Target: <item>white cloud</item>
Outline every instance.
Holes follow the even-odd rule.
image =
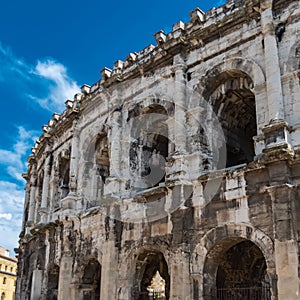
[[[65,106],[64,102],[68,99],[73,98],[74,94],[78,93],[79,88],[74,80],[68,75],[67,68],[53,59],[40,59],[34,64],[27,63],[25,60],[14,55],[10,48],[4,45],[0,42],[0,88],[4,87],[9,95],[13,95],[15,103],[20,107],[33,104],[28,101],[33,99],[39,104],[38,108],[59,112],[64,110]],[[1,167],[0,178],[0,229],[1,245],[11,250],[17,246],[18,237],[21,230],[24,198],[25,197],[24,190],[25,182],[21,175],[27,169],[27,164],[26,159],[37,138],[41,133],[40,130],[27,130],[25,126],[18,126],[16,135],[10,127],[6,129],[12,131],[11,137],[15,136],[15,140],[12,145],[0,145],[0,169]],[[24,100],[29,102],[24,104]]]
[[[14,80],[16,76],[22,79],[27,81],[30,80],[30,67],[25,64],[27,63],[24,63],[23,59],[15,57],[13,53],[9,47],[5,47],[0,40],[0,62],[1,66],[0,71],[0,81],[7,81],[9,77],[10,80]]]
[[[17,246],[18,242],[18,237],[21,230],[24,201],[25,195],[23,187],[14,183],[7,181],[0,181],[0,227],[1,245],[11,250]]]
[[[18,128],[18,134],[16,138],[15,144],[13,146],[11,150],[3,149],[0,148],[0,165],[5,165],[7,172],[12,178],[23,181],[21,175],[24,171],[26,167],[26,156],[33,145],[33,144],[37,137],[38,132],[33,130],[26,130],[24,127],[20,126]]]
[[[49,85],[49,94],[44,98],[40,98],[34,97],[38,102],[41,106],[51,111],[62,111],[65,107],[64,102],[68,99],[73,98],[74,95],[80,91],[80,89],[76,82],[70,78],[67,74],[67,70],[63,65],[52,60],[48,60],[46,61],[38,61],[38,62],[33,73],[44,78],[55,84]]]
[[[35,101],[43,108],[53,112],[62,112],[65,108],[65,101],[68,99],[73,99],[73,96],[80,91],[80,89],[76,82],[68,74],[66,67],[53,59],[38,59],[36,65],[28,64],[22,59],[15,56],[9,47],[5,47],[0,40],[0,82],[9,81],[14,83],[18,82],[22,89],[20,93]]]
[[[12,218],[12,214],[10,213],[0,213],[0,220],[2,218],[8,220],[9,222]]]

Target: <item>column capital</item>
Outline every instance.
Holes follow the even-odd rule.
[[[185,72],[187,69],[187,65],[184,63],[180,63],[173,65],[173,70],[176,74],[177,71],[180,71]]]
[[[265,0],[261,1],[260,5],[261,11],[269,9],[273,10],[272,9],[272,5],[273,1],[271,0]]]
[[[176,71],[181,71],[185,72],[187,69],[187,65],[186,65],[184,57],[180,53],[176,55],[175,54],[173,61],[173,69],[176,73]]]

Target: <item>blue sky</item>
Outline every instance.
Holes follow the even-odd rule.
[[[42,124],[47,124],[53,112],[62,112],[66,99],[71,99],[83,84],[92,84],[100,79],[99,71],[105,67],[112,68],[114,62],[119,59],[123,60],[130,52],[139,51],[155,41],[152,35],[161,29],[169,33],[173,24],[180,20],[188,21],[190,11],[197,7],[204,11],[222,5],[226,0],[205,1],[195,0],[174,0],[143,2],[134,0],[105,2],[93,0],[79,1],[54,0],[50,1],[24,0],[14,0],[1,2],[0,33],[0,87],[2,114],[0,125],[3,129],[0,133],[0,244],[10,250],[10,254],[14,255],[13,248],[17,247],[19,233],[21,229],[25,182],[20,175],[26,171],[26,160],[37,137],[41,135]]]

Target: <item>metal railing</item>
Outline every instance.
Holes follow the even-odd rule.
[[[213,293],[213,299],[220,300],[270,300],[271,296],[269,288],[265,287],[251,287],[247,288],[224,288],[216,289]]]
[[[154,296],[149,295],[149,292],[136,292],[138,293],[134,293],[134,295],[133,299],[136,300],[166,300],[166,297],[161,297],[157,298]]]

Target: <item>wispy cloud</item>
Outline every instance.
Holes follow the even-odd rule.
[[[3,218],[1,219],[5,219],[9,221],[12,219],[12,214],[10,213],[0,213],[0,219]]]
[[[29,63],[24,59],[15,55],[11,49],[0,42],[0,89],[6,92],[17,91],[13,96],[14,105],[19,108],[25,106],[32,107],[32,99],[38,104],[36,113],[45,113],[46,110],[60,112],[65,108],[64,102],[72,97],[80,90],[75,81],[69,75],[66,67],[54,59],[37,59],[35,64]],[[10,136],[14,139],[10,145],[5,145],[1,140],[0,153],[0,226],[1,245],[11,250],[17,246],[18,237],[21,229],[23,210],[25,182],[21,175],[25,171],[27,166],[26,159],[37,138],[41,133],[40,130],[36,130],[28,129],[28,125],[20,125],[20,121],[11,128],[5,128],[11,132]]]
[[[72,96],[79,92],[79,87],[74,80],[71,79],[67,74],[67,70],[63,65],[52,60],[48,60],[44,61],[38,61],[33,73],[53,83],[49,85],[49,94],[44,98],[35,98],[41,106],[52,111],[62,111],[64,108],[64,101],[61,99],[67,100]]]
[[[0,164],[6,168],[8,174],[14,179],[23,181],[21,174],[26,167],[26,156],[33,145],[38,136],[38,131],[32,130],[27,131],[24,127],[20,126],[16,129],[18,129],[18,133],[16,137],[15,144],[9,149],[0,149]]]
[[[21,176],[22,172],[24,172],[26,168],[26,157],[29,151],[37,137],[37,131],[31,130],[27,130],[21,126],[17,128],[18,132],[15,143],[10,149],[0,149],[0,167],[6,168],[6,172],[11,179],[12,180],[0,180],[0,227],[1,245],[11,249],[17,246],[18,237],[21,229],[23,210],[23,205],[25,196],[24,191],[25,182]]]
[[[18,241],[18,237],[21,230],[24,200],[24,189],[20,185],[7,181],[0,181],[0,227],[1,245],[11,250],[17,246]]]
[[[43,108],[53,112],[53,111],[60,112],[64,110],[65,106],[64,104],[67,99],[72,99],[74,95],[80,91],[80,89],[75,80],[72,79],[69,75],[66,67],[54,59],[45,58],[45,59],[38,59],[35,65],[31,65],[25,62],[24,58],[19,58],[15,56],[10,48],[4,46],[0,41],[0,82],[6,82],[8,79],[13,82],[17,81],[22,87],[23,91],[22,96],[27,95],[28,99],[34,100]]]

